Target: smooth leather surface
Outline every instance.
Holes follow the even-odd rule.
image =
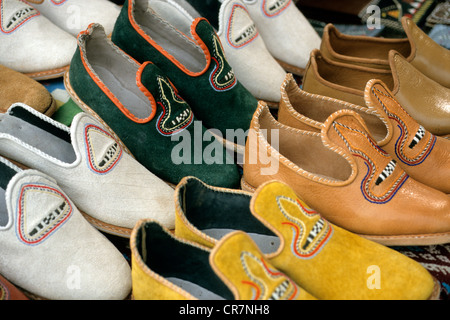
[[[303,82],[303,89],[308,92],[331,97],[359,105],[364,106],[364,90],[368,81],[375,79],[383,81],[404,109],[417,121],[433,134],[440,135],[450,134],[450,90],[425,76],[420,72],[398,53],[393,50],[389,54],[390,70],[383,70],[346,64],[329,60],[318,50],[313,50]]]
[[[298,195],[331,222],[348,230],[365,236],[379,242],[399,245],[426,244],[450,241],[450,197],[411,178],[397,165],[390,175],[379,184],[375,182],[387,168],[393,159],[379,148],[371,137],[361,117],[349,109],[337,111],[326,120],[320,134],[294,129],[278,123],[272,116],[266,106],[261,103],[253,119],[247,143],[244,171],[243,188],[251,190],[270,180],[279,180],[291,186]],[[279,138],[277,151],[271,145],[270,139],[266,139],[263,134],[263,129],[273,133],[276,128]],[[279,165],[277,170],[261,173],[277,160]],[[268,159],[253,156],[256,154],[268,155]]]
[[[410,63],[426,76],[446,87],[450,89],[450,51],[442,47],[433,40],[424,32],[409,18],[403,16],[402,21],[403,28],[407,37],[402,39],[360,36],[346,35],[339,32],[333,25],[329,24],[325,27],[321,45],[321,50],[327,58],[338,61],[363,66],[382,69],[389,69],[389,51],[394,50],[399,52]]]
[[[328,116],[341,109],[349,109],[358,113],[363,119],[372,136],[379,146],[395,158],[398,164],[413,178],[450,195],[450,140],[433,135],[427,131],[420,131],[421,127],[401,106],[382,82],[378,80],[369,81],[365,90],[366,107],[351,104],[332,98],[311,94],[300,89],[292,77],[287,77],[281,88],[282,99],[278,113],[278,120],[282,123],[295,128],[319,132]]]

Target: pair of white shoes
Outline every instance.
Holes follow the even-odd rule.
[[[120,10],[119,6],[108,0],[1,0],[0,5],[0,64],[28,75],[35,80],[41,80],[59,77],[67,70],[76,48],[76,36],[91,23],[96,22],[100,23],[111,33]]]
[[[232,67],[237,78],[257,99],[264,100],[275,109],[280,99],[280,87],[288,72],[298,76],[302,76],[312,50],[320,47],[321,39],[304,15],[300,11],[292,0],[216,0],[219,4],[209,6],[199,0],[149,0],[150,8],[166,20],[188,35],[191,32],[183,29],[191,24],[185,21],[191,21],[200,16],[207,11],[213,15],[217,13],[218,17],[209,15],[210,20],[218,21],[215,27],[225,52],[227,60]],[[212,12],[218,8],[219,12]]]
[[[32,295],[49,299],[84,299],[125,299],[131,291],[131,271],[128,263],[117,248],[98,230],[127,239],[136,223],[143,219],[152,219],[169,229],[175,228],[175,206],[173,200],[173,189],[133,159],[100,123],[84,112],[78,113],[74,118],[70,127],[61,124],[22,103],[15,103],[0,117],[0,274],[16,285]]]

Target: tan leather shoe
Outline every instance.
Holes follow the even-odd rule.
[[[56,103],[49,91],[40,83],[33,79],[19,72],[2,65],[0,65],[0,113],[5,113],[12,104],[19,102],[27,104],[36,110],[50,117],[56,110]]]
[[[356,104],[364,105],[364,90],[367,82],[372,79],[378,79],[383,81],[403,107],[413,118],[433,134],[444,135],[450,134],[450,89],[444,87],[425,76],[415,68],[404,58],[394,50],[389,53],[390,70],[382,70],[335,62],[325,58],[318,49],[311,53],[310,62],[303,81],[303,89],[309,92],[332,97]]]
[[[266,104],[260,103],[252,121],[246,148],[242,186],[243,190],[252,191],[265,182],[272,180],[278,180],[287,184],[307,203],[332,223],[377,242],[389,245],[419,245],[445,243],[450,242],[450,197],[444,193],[421,183],[409,177],[390,155],[380,149],[371,136],[362,118],[356,112],[346,109],[340,110],[334,113],[325,121],[320,133],[298,130],[275,121]]]
[[[442,47],[434,41],[425,33],[409,18],[403,17],[401,21],[407,37],[401,39],[361,36],[346,35],[339,32],[332,24],[328,24],[324,29],[321,45],[321,50],[326,57],[333,60],[368,67],[382,69],[389,69],[389,64],[388,55],[390,50],[398,51],[409,62],[421,72],[428,77],[450,89],[450,51]]]
[[[450,195],[450,140],[436,136],[427,131],[410,116],[405,111],[382,82],[378,80],[372,80],[368,82],[365,91],[365,98],[367,107],[363,107],[332,98],[311,94],[300,89],[291,75],[286,78],[281,88],[282,97],[278,114],[278,121],[284,124],[295,128],[320,132],[326,119],[333,113],[342,109],[349,109],[355,111],[362,117],[372,136],[379,146],[393,157],[406,173],[416,180]]]

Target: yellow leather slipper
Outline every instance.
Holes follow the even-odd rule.
[[[176,213],[176,224],[175,233],[178,237],[213,248],[229,234],[238,230],[246,233],[253,239],[270,263],[291,278],[304,289],[319,299],[355,300],[372,299],[410,299],[419,300],[439,298],[440,286],[427,270],[417,262],[392,249],[363,238],[330,223],[298,197],[294,191],[287,185],[278,181],[270,181],[259,187],[253,195],[247,192],[238,190],[212,187],[193,177],[187,177],[180,182],[175,191]]]
[[[137,300],[283,300],[317,300],[313,296],[301,288],[292,280],[276,269],[267,261],[251,238],[245,233],[238,231],[229,234],[216,244],[212,250],[203,246],[176,237],[168,230],[155,221],[147,220],[141,220],[134,229],[131,239],[132,263],[132,284],[133,298]]]

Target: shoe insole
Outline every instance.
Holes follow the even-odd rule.
[[[23,120],[7,114],[0,114],[0,133],[8,134],[31,146],[43,153],[66,163],[73,163],[76,159],[76,155],[72,145],[68,142],[46,131]],[[19,158],[15,161],[21,162]]]
[[[167,280],[171,282],[189,293],[200,300],[224,300],[226,299],[192,282],[182,279],[174,277],[167,277]]]
[[[278,236],[267,235],[252,233],[246,233],[249,235],[259,248],[264,254],[274,253],[280,246],[280,240]],[[202,232],[214,239],[219,240],[226,235],[237,230],[227,229],[203,229]]]

